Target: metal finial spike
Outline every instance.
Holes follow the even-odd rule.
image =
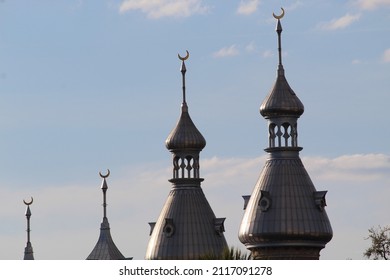
[[[109,177],[110,173],[110,171],[111,170],[107,169],[107,174],[106,175],[102,175],[102,174],[103,173],[99,172],[100,177],[104,179],[108,177]]]
[[[183,104],[186,104],[186,100],[185,83],[185,79],[186,67],[184,61],[188,59],[189,57],[189,53],[187,49],[186,51],[186,55],[185,57],[181,57],[179,53],[178,56],[178,57],[182,62],[181,70],[182,76],[182,80],[183,98]]]
[[[102,203],[103,209],[103,219],[106,219],[107,215],[107,211],[106,209],[107,205],[106,200],[106,193],[108,188],[107,184],[106,179],[110,174],[110,170],[108,169],[107,168],[107,173],[108,174],[104,175],[100,172],[99,173],[100,177],[103,178],[103,182],[102,183],[101,188],[103,192],[103,205]]]
[[[28,206],[27,207],[25,215],[27,219],[27,241],[29,244],[30,240],[30,223],[31,211],[29,206],[32,204],[33,200],[32,196],[30,202],[25,202],[27,201],[23,200],[24,204]]]
[[[277,25],[276,30],[278,34],[278,48],[279,66],[280,74],[283,74],[282,58],[281,41],[282,26],[281,25],[280,19],[284,17],[285,13],[285,9],[281,8],[282,12],[280,15],[275,15],[273,12],[273,16],[276,20],[277,18]]]
[[[32,214],[31,215],[31,211],[29,206],[28,204],[25,215],[27,218],[28,220],[30,218]]]
[[[280,20],[278,18],[276,30],[278,34],[279,34],[283,31]]]

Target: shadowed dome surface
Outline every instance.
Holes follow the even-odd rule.
[[[260,112],[263,117],[286,116],[290,115],[299,117],[303,114],[304,110],[304,106],[293,90],[289,85],[283,73],[278,75],[276,81],[272,89],[261,105]],[[280,70],[277,72],[281,72]]]
[[[196,127],[191,118],[189,114],[187,105],[184,102],[182,105],[182,110],[181,115],[175,127],[171,132],[167,138],[165,142],[167,149],[172,150],[187,149],[202,150],[206,145],[206,141],[205,139]]]

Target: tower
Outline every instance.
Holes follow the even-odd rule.
[[[30,206],[33,202],[33,198],[31,196],[31,201],[29,202],[25,202],[27,201],[23,200],[24,203],[27,207],[25,215],[27,220],[27,241],[26,246],[24,252],[24,260],[34,260],[33,250],[32,245],[30,239],[30,231],[31,233],[30,226],[30,219],[32,214],[31,213]]]
[[[110,170],[107,170],[107,174],[103,175],[99,172],[100,177],[103,179],[101,188],[103,192],[103,220],[101,224],[100,231],[100,235],[98,240],[94,248],[87,258],[87,260],[124,260],[125,258],[119,250],[115,244],[111,236],[110,230],[110,226],[108,221],[106,207],[107,207],[106,198],[106,193],[108,188],[107,184],[106,179],[110,174]]]
[[[186,100],[185,74],[186,70],[185,61],[189,56],[188,50],[184,58],[179,55],[182,62],[181,68],[183,88],[183,98],[180,117],[176,125],[167,138],[165,143],[168,150],[173,154],[173,176],[170,180],[172,187],[158,219],[156,223],[150,223],[151,228],[149,241],[146,253],[146,259],[198,259],[208,255],[219,256],[227,246],[224,234],[224,218],[216,218],[201,188],[201,183],[204,179],[200,177],[200,169],[199,154],[206,145],[206,141],[194,124],[190,117]]]
[[[282,63],[281,40],[282,27],[279,20],[285,15],[282,7],[282,13],[279,17],[273,14],[277,21],[278,47],[279,61],[276,82],[268,95],[260,106],[260,113],[268,121],[268,140],[269,146],[265,150],[269,155],[251,196],[244,196],[245,202],[244,207],[245,211],[239,231],[239,239],[251,252],[253,259],[319,259],[320,252],[331,239],[333,235],[331,225],[325,210],[326,203],[325,196],[327,191],[316,191],[314,186],[299,156],[299,151],[303,150],[298,145],[298,136],[297,121],[304,111],[303,105],[286,80]]]

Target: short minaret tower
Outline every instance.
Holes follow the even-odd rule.
[[[194,124],[190,117],[186,100],[185,76],[186,70],[185,61],[190,56],[187,50],[187,56],[178,58],[183,61],[181,65],[183,97],[181,108],[181,115],[175,127],[171,132],[165,142],[167,148],[173,154],[173,176],[170,180],[172,187],[165,204],[156,223],[150,223],[151,229],[149,242],[146,253],[146,259],[164,259],[179,260],[198,259],[209,256],[219,257],[227,246],[224,234],[224,218],[216,218],[201,188],[201,183],[204,179],[200,177],[200,169],[199,154],[206,145],[206,141]]]
[[[30,224],[30,219],[32,214],[31,213],[30,206],[33,202],[33,198],[31,196],[31,201],[29,202],[25,202],[27,201],[23,200],[24,203],[27,207],[25,215],[27,220],[27,241],[26,246],[24,252],[24,260],[34,260],[33,250],[30,238],[30,231],[31,233]]]
[[[276,82],[268,95],[260,106],[260,113],[268,122],[268,140],[269,146],[265,150],[269,155],[251,196],[244,196],[245,202],[245,211],[239,231],[239,239],[251,253],[253,259],[301,259],[314,260],[319,259],[320,252],[331,239],[333,235],[331,225],[325,210],[326,203],[325,196],[327,191],[317,191],[302,163],[298,153],[303,149],[298,146],[298,136],[297,121],[304,111],[304,106],[289,85],[285,77],[282,62],[281,39],[282,28],[280,20],[284,15],[284,11],[282,7],[282,14],[278,16],[273,14],[277,21],[278,47],[279,61]]]
[[[110,170],[107,170],[107,174],[103,175],[99,172],[100,177],[103,179],[101,188],[103,192],[103,220],[101,224],[100,231],[100,235],[98,240],[94,248],[87,258],[87,260],[121,260],[126,259],[119,250],[112,239],[110,231],[110,227],[107,216],[107,212],[106,193],[108,188],[107,184],[106,179],[110,174]]]

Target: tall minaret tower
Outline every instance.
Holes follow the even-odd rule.
[[[171,259],[175,260],[198,259],[207,256],[219,256],[227,246],[224,234],[224,218],[216,218],[201,188],[201,183],[204,179],[200,178],[199,154],[206,144],[205,140],[194,124],[189,115],[186,101],[185,82],[186,67],[184,62],[189,56],[188,50],[184,58],[179,55],[182,62],[181,68],[183,88],[183,101],[181,107],[181,115],[175,127],[171,132],[165,142],[167,148],[173,154],[173,178],[168,180],[173,184],[165,204],[156,223],[150,223],[151,227],[150,238],[146,253],[146,259]]]
[[[319,259],[320,252],[331,239],[333,235],[331,225],[325,210],[326,203],[325,199],[326,191],[316,191],[312,182],[300,159],[299,152],[303,149],[298,146],[298,138],[297,121],[304,111],[303,105],[289,85],[285,77],[282,62],[281,39],[282,29],[280,19],[285,15],[282,7],[282,14],[278,16],[274,14],[277,21],[278,46],[279,62],[276,81],[271,91],[260,106],[260,113],[268,122],[268,140],[269,146],[265,150],[269,155],[251,196],[244,196],[245,202],[245,211],[239,231],[239,239],[251,252],[253,259]]]
[[[33,202],[33,198],[31,196],[31,201],[29,202],[25,202],[27,201],[23,200],[24,203],[27,207],[25,215],[27,220],[27,241],[26,246],[24,252],[24,260],[34,260],[33,250],[32,245],[30,239],[30,231],[31,233],[30,226],[30,219],[32,214],[31,213],[30,206]]]
[[[99,172],[100,177],[103,179],[101,188],[103,193],[103,220],[101,224],[99,238],[94,248],[87,258],[87,260],[121,260],[126,259],[119,250],[112,239],[110,231],[110,227],[107,216],[107,211],[106,194],[108,187],[106,179],[110,174],[110,170],[107,170],[107,174],[103,175]]]

